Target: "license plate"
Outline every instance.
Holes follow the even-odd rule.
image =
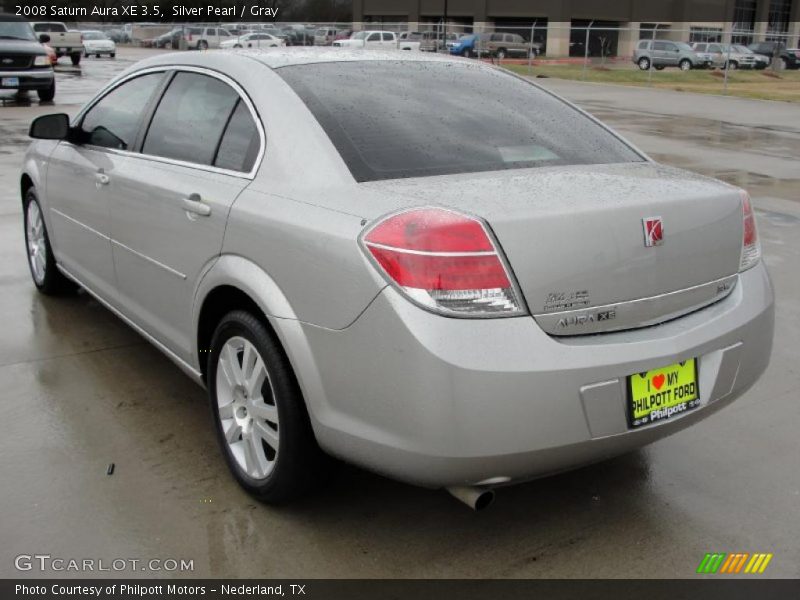
[[[6,77],[1,80],[2,87],[17,88],[19,87],[19,78],[15,77]]]
[[[646,372],[628,376],[628,398],[629,402],[628,413],[630,427],[634,428],[678,416],[700,405],[697,377],[697,362],[695,358],[686,361]]]

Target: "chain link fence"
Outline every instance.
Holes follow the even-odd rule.
[[[239,40],[242,47],[260,47],[272,45],[256,38],[248,39],[258,33],[272,35],[286,45],[347,46],[368,50],[374,48],[447,53],[502,65],[520,74],[535,77],[558,77],[588,81],[654,86],[725,94],[732,90],[758,98],[775,91],[779,99],[800,100],[800,41],[800,26],[795,22],[775,27],[757,22],[750,28],[703,25],[684,27],[660,23],[640,23],[633,26],[616,26],[588,21],[561,23],[533,20],[526,25],[446,23],[369,22],[361,23],[199,23],[150,26],[141,24],[109,27],[123,42],[169,49],[213,49],[224,41]],[[96,24],[86,24],[87,29],[103,29]],[[780,97],[784,87],[787,97]]]

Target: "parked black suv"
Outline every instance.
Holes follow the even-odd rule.
[[[781,42],[776,42],[760,42],[751,44],[747,47],[757,54],[763,55],[769,57],[771,61],[777,55],[782,63],[782,68],[792,69],[796,69],[800,68],[800,51],[793,49],[787,49],[785,45]]]

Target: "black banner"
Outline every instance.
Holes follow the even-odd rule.
[[[702,598],[706,600],[768,600],[800,597],[800,580],[764,580],[708,577],[694,580],[344,580],[53,580],[0,580],[0,596],[3,600],[20,599],[84,600],[90,598],[101,600],[176,600],[186,598],[217,600],[234,598],[265,599],[277,597],[313,600],[387,600],[391,599],[438,600],[519,600],[535,598],[550,600],[570,599],[591,600],[609,599],[620,600],[677,600]]]

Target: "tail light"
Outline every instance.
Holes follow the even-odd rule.
[[[417,208],[386,217],[366,231],[362,238],[365,248],[387,278],[411,300],[425,308],[452,316],[474,317],[513,316],[524,314],[521,298],[510,272],[485,223],[479,219],[441,208]]]
[[[740,271],[746,270],[757,264],[761,257],[761,248],[758,238],[758,234],[756,222],[749,195],[744,191],[742,191],[743,231],[743,241],[740,265]]]

